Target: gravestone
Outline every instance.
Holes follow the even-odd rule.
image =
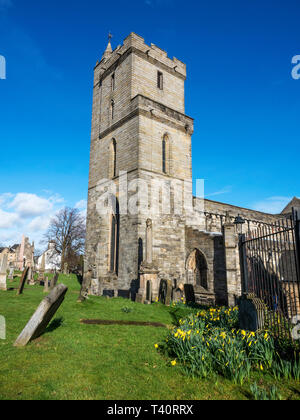
[[[56,287],[59,275],[60,274],[56,273],[55,274],[52,278],[51,282],[50,283],[50,290],[51,290],[55,289],[53,288]]]
[[[68,267],[68,263],[65,263],[64,266],[64,270],[63,274],[68,275],[69,273]]]
[[[130,297],[130,290],[118,290],[118,297],[124,298],[125,299],[129,299]]]
[[[49,291],[49,281],[48,276],[46,276],[44,282],[44,288],[43,292],[45,293],[48,293]]]
[[[171,280],[167,280],[167,288],[165,301],[165,305],[170,306],[172,298],[173,286],[173,284]]]
[[[189,284],[185,284],[184,287],[184,292],[186,300],[186,302],[191,303],[195,303],[195,296],[194,289],[193,285]]]
[[[159,295],[159,301],[164,304],[165,304],[166,300],[167,290],[167,281],[165,280],[161,280],[160,284]]]
[[[45,267],[45,254],[43,254],[41,264],[39,270],[38,280],[41,286],[44,281]]]
[[[80,303],[84,301],[88,296],[89,290],[91,286],[93,274],[92,270],[88,270],[88,271],[84,276],[82,283],[79,297],[77,301]]]
[[[14,279],[14,269],[12,266],[9,270],[8,280],[13,281]]]
[[[239,300],[238,307],[239,305],[239,328],[243,330],[253,331],[254,332],[263,329],[265,322],[266,306],[263,301],[252,294],[244,294]]]
[[[47,326],[61,305],[65,297],[65,295],[68,289],[64,284],[60,284],[55,287],[47,297],[45,297],[17,339],[14,344],[15,347],[20,347],[25,346],[31,341],[39,337],[45,330]]]
[[[29,267],[28,267],[24,269],[22,274],[18,290],[17,295],[21,295],[23,292],[27,277],[29,269]]]
[[[7,254],[5,254],[2,259],[0,269],[0,290],[7,290],[7,280],[6,282],[7,276],[7,262],[8,258]]]
[[[152,302],[152,283],[149,279],[146,283],[145,290],[145,298],[143,303],[146,304],[151,304]]]
[[[184,289],[184,285],[182,283],[177,287],[179,288],[175,288],[173,295],[173,301],[179,303],[177,302],[182,302],[182,298],[183,299],[185,300]]]
[[[33,271],[31,266],[29,266],[29,269],[27,277],[27,282],[29,285],[33,285],[35,284],[34,280]]]
[[[114,296],[114,290],[110,290],[107,289],[103,290],[103,295],[104,297],[113,298]]]

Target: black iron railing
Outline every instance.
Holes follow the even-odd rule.
[[[265,225],[246,235],[240,235],[240,249],[242,284],[242,289],[243,293],[254,295],[265,303],[266,311],[266,326],[272,330],[276,335],[290,335],[295,317],[300,314],[300,215],[297,211],[293,210],[293,214],[289,217],[282,219],[275,223],[270,225]]]

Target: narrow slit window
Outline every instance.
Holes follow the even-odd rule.
[[[113,157],[112,155],[113,172],[112,170],[113,177],[116,177],[116,172],[117,160],[116,156],[117,158],[117,152],[116,147],[117,147],[115,139],[113,140],[112,149],[113,149],[112,151]]]
[[[111,118],[113,121],[114,118],[115,104],[113,100],[111,102]]]
[[[114,91],[115,89],[115,73],[113,73],[111,77],[111,90]]]
[[[163,90],[163,74],[162,72],[158,72],[157,79],[157,85],[159,89]]]
[[[167,171],[166,164],[166,139],[164,138],[162,142],[162,168],[164,174],[165,172],[165,175]]]

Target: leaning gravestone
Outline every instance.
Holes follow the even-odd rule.
[[[28,267],[24,269],[22,274],[18,290],[17,295],[21,295],[23,292],[26,281],[28,275],[29,267]]]
[[[58,279],[59,275],[58,273],[54,273],[56,274],[52,277],[50,285],[50,290],[53,290],[54,288],[57,284]]]
[[[5,254],[2,259],[1,265],[0,268],[0,290],[7,290],[7,281],[6,283],[7,275],[7,262],[8,258],[7,254]]]
[[[59,284],[54,288],[48,296],[43,299],[36,311],[31,318],[20,335],[17,339],[14,344],[15,347],[22,347],[27,345],[31,341],[37,338],[42,335],[51,320],[61,305],[65,297],[65,295],[68,289],[65,285]]]

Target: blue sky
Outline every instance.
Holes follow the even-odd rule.
[[[0,54],[7,59],[7,80],[0,80],[0,244],[16,242],[23,232],[36,240],[40,238],[54,212],[64,205],[77,206],[84,212],[87,190],[91,115],[93,67],[104,51],[109,30],[113,33],[113,48],[120,44],[132,30],[145,38],[146,43],[154,43],[167,51],[170,57],[176,56],[187,64],[188,74],[186,85],[186,113],[195,119],[195,133],[193,137],[193,178],[204,178],[207,198],[265,211],[279,212],[293,195],[300,196],[299,168],[300,112],[300,81],[292,78],[292,57],[300,54],[300,0],[218,0],[214,1],[142,0],[105,2],[92,0],[80,1],[0,0]]]

